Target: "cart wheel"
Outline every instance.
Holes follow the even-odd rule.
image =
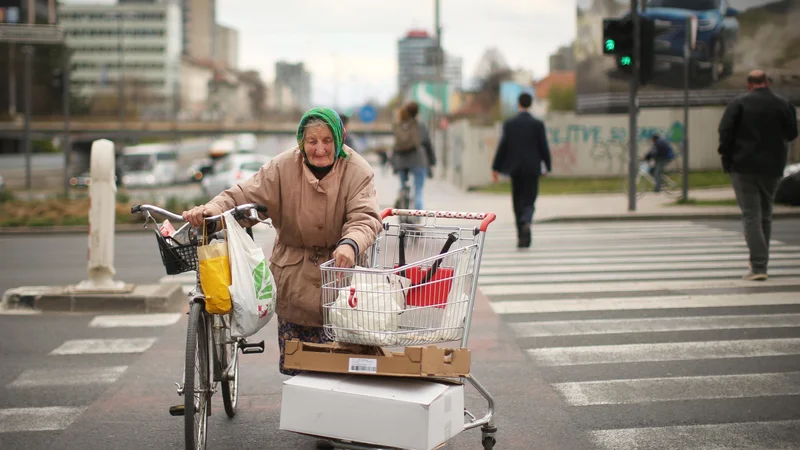
[[[483,449],[485,450],[489,450],[493,449],[496,442],[495,438],[492,436],[485,436],[482,441]]]

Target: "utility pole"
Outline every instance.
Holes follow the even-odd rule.
[[[62,150],[64,154],[64,197],[67,198],[69,197],[70,162],[72,149],[70,131],[71,112],[70,73],[70,59],[65,57],[62,79],[62,105],[64,120],[64,135],[62,141]]]
[[[631,0],[631,16],[633,23],[633,29],[634,49],[632,58],[633,62],[633,72],[630,80],[629,93],[629,160],[628,181],[629,187],[628,210],[632,212],[636,211],[636,200],[637,196],[636,187],[636,177],[638,170],[639,161],[637,148],[638,128],[638,100],[637,96],[640,72],[640,50],[641,46],[640,31],[641,26],[638,8],[638,0]]]
[[[26,181],[25,180],[26,188],[29,192],[32,186],[31,167],[31,159],[32,155],[31,142],[31,112],[32,104],[31,100],[32,68],[32,61],[34,50],[33,46],[29,45],[24,45],[21,50],[24,55],[24,72],[23,91],[25,112],[24,125],[24,132],[23,145],[25,153]]]
[[[123,21],[124,17],[122,12],[117,12],[118,36],[118,40],[117,40],[119,72],[118,77],[118,100],[119,118],[121,131],[124,136],[125,128],[126,113],[125,96],[125,81],[123,37],[124,31]]]
[[[691,50],[692,24],[692,17],[687,17],[685,24],[684,62],[684,115],[683,146],[683,161],[682,199],[687,202],[689,186],[688,180],[689,176],[689,143],[688,139],[689,125],[689,74]]]
[[[433,117],[433,121],[431,128],[434,136],[442,136],[443,139],[440,142],[442,146],[446,145],[446,136],[443,131],[441,134],[437,131],[440,120],[445,115],[444,107],[446,94],[446,90],[443,73],[444,65],[444,52],[442,48],[442,43],[441,39],[442,31],[440,23],[440,0],[435,0],[435,26],[436,58],[435,62],[436,66],[436,84],[437,100],[441,100],[441,111],[434,110]],[[437,142],[434,137],[434,144]]]

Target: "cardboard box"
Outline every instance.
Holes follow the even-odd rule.
[[[281,408],[280,429],[315,436],[346,440],[358,443],[414,450],[433,450],[464,429],[464,396],[463,385],[435,382],[427,380],[328,374],[305,373],[296,376],[284,382]]]
[[[284,356],[284,366],[291,369],[318,372],[413,377],[454,377],[467,376],[470,372],[471,355],[469,349],[446,349],[433,346],[421,347],[405,347],[403,352],[390,352],[378,347],[334,343],[324,344],[313,344],[292,340],[285,343]]]

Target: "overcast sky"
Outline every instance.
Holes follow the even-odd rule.
[[[434,0],[405,0],[394,2],[368,0],[218,0],[218,23],[238,29],[240,41],[240,66],[260,71],[265,79],[272,80],[274,76],[274,64],[276,60],[304,61],[312,73],[313,99],[316,104],[331,105],[338,90],[339,106],[344,107],[373,97],[385,102],[396,92],[397,42],[410,28],[421,28],[432,31],[434,22]],[[452,54],[463,57],[465,83],[471,78],[480,57],[487,48],[498,47],[512,67],[532,70],[537,78],[547,74],[549,54],[560,46],[571,42],[575,35],[575,0],[441,0],[441,22],[443,30],[443,48]]]

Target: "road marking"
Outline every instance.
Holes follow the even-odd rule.
[[[782,292],[778,293],[721,295],[694,295],[674,296],[609,298],[591,299],[592,298],[561,300],[531,300],[492,302],[491,306],[496,314],[532,314],[561,312],[606,311],[657,309],[705,308],[724,307],[789,305],[800,304],[800,295],[793,292]]]
[[[594,320],[549,321],[539,322],[511,323],[511,327],[519,337],[537,337],[570,336],[603,334],[666,332],[700,330],[721,330],[790,327],[800,327],[800,314],[764,314],[762,315],[713,316],[704,316],[669,318],[614,319]]]
[[[786,450],[797,449],[797,436],[800,436],[800,420],[740,423],[622,429],[608,430],[594,430],[590,434],[599,447],[606,449],[644,449],[653,450],[696,449],[757,449]]]
[[[658,270],[651,270],[638,272],[616,273],[558,273],[535,275],[524,275],[486,276],[481,272],[479,282],[480,286],[517,284],[571,282],[578,283],[596,281],[618,282],[633,281],[642,281],[655,279],[668,280],[677,280],[736,277],[740,278],[746,273],[746,268],[742,270],[719,270],[709,271],[683,270],[666,272]],[[796,276],[800,275],[800,267],[795,268],[776,268],[769,271],[769,275],[778,276],[791,275]],[[614,290],[609,285],[607,290]]]
[[[590,346],[578,347],[553,347],[526,350],[537,363],[546,366],[563,366],[620,363],[678,361],[709,359],[744,358],[771,356],[800,355],[800,338],[770,339],[725,341],[681,342]]]
[[[13,432],[21,432],[44,431],[61,430],[66,428],[87,408],[83,407],[42,407],[40,408],[22,408],[0,409],[0,433]]]
[[[14,388],[40,387],[59,386],[89,385],[100,384],[110,384],[116,381],[126,370],[128,366],[114,366],[110,367],[103,367],[45,370],[41,369],[25,370],[7,387]]]
[[[740,374],[730,375],[674,377],[563,383],[557,383],[552,385],[565,399],[570,406],[610,405],[689,400],[781,396],[796,395],[800,394],[800,372],[788,372],[786,373]]]
[[[513,267],[482,267],[480,276],[520,275],[539,274],[549,274],[562,272],[569,273],[622,272],[627,274],[644,269],[643,271],[671,271],[675,269],[682,270],[707,270],[714,271],[720,269],[741,269],[745,264],[746,259],[731,261],[712,260],[702,261],[695,261],[691,258],[686,258],[681,262],[652,262],[643,264],[639,263],[615,264],[608,263],[575,265],[555,265],[551,263],[542,266],[520,265]],[[779,259],[770,262],[770,269],[773,273],[775,268],[793,268],[800,267],[800,259],[783,260]]]
[[[128,339],[88,339],[70,340],[65,342],[59,347],[49,354],[53,355],[103,354],[124,353],[140,353],[145,351],[155,343],[158,338],[130,338]]]
[[[659,241],[650,241],[610,244],[601,240],[595,240],[590,243],[583,243],[577,242],[573,245],[566,245],[562,243],[556,243],[552,245],[534,242],[532,248],[525,250],[512,250],[509,244],[499,248],[495,248],[488,242],[485,247],[485,252],[487,256],[499,253],[503,255],[512,251],[516,254],[526,254],[531,255],[546,251],[552,251],[565,253],[577,251],[581,252],[599,250],[603,251],[618,250],[636,250],[647,249],[655,256],[661,253],[661,249],[710,247],[725,248],[744,245],[742,239],[731,240],[694,241],[688,242],[678,238],[679,242]],[[784,245],[781,241],[772,240],[771,249]]]
[[[741,242],[737,244],[727,244],[723,247],[698,248],[693,244],[688,245],[677,243],[657,250],[634,247],[625,250],[618,247],[611,247],[597,248],[593,250],[585,250],[581,248],[574,248],[570,250],[553,248],[549,250],[513,250],[486,252],[482,258],[485,263],[489,261],[493,263],[505,261],[514,261],[517,265],[521,261],[534,262],[551,258],[562,258],[567,259],[593,257],[602,257],[603,261],[607,257],[620,257],[643,256],[649,262],[654,260],[654,253],[657,253],[659,262],[663,257],[669,255],[676,255],[680,256],[689,255],[737,255],[744,254],[746,259],[748,254],[746,244]],[[777,245],[770,248],[771,258],[776,254],[784,254],[781,252],[800,252],[800,246]]]
[[[97,328],[132,327],[156,327],[172,325],[178,322],[182,315],[178,313],[155,313],[153,314],[110,315],[103,315],[97,316],[90,322],[89,326]]]
[[[646,255],[638,256],[578,257],[565,258],[561,255],[555,258],[541,257],[532,254],[525,262],[534,265],[567,265],[571,268],[581,265],[602,265],[618,263],[642,263],[649,264],[655,262],[651,252]],[[737,261],[739,266],[750,257],[745,252],[733,253],[710,254],[702,249],[693,254],[686,254],[666,255],[659,253],[656,263],[660,264],[670,262],[729,261]],[[486,261],[482,264],[481,275],[486,268],[515,267],[519,268],[522,261],[509,258]],[[770,255],[770,261],[794,259],[800,257],[800,252],[796,253],[774,253]]]
[[[664,280],[660,281],[633,282],[625,283],[597,283],[563,284],[496,285],[482,286],[480,289],[483,294],[490,297],[508,295],[557,295],[574,294],[578,295],[601,292],[638,292],[672,290],[708,289],[731,288],[739,288],[759,286],[753,282],[739,279],[719,279],[717,280],[689,280],[677,282]],[[759,285],[773,287],[784,286],[795,286],[800,287],[800,277],[772,279]]]
[[[742,233],[736,232],[718,232],[710,230],[662,231],[664,230],[646,231],[631,230],[619,233],[555,233],[544,235],[534,232],[534,239],[546,242],[582,242],[587,241],[608,243],[612,242],[661,241],[671,239],[681,239],[704,238],[714,239],[721,238],[741,238]],[[487,242],[496,242],[517,241],[516,233],[506,234],[487,234]]]

